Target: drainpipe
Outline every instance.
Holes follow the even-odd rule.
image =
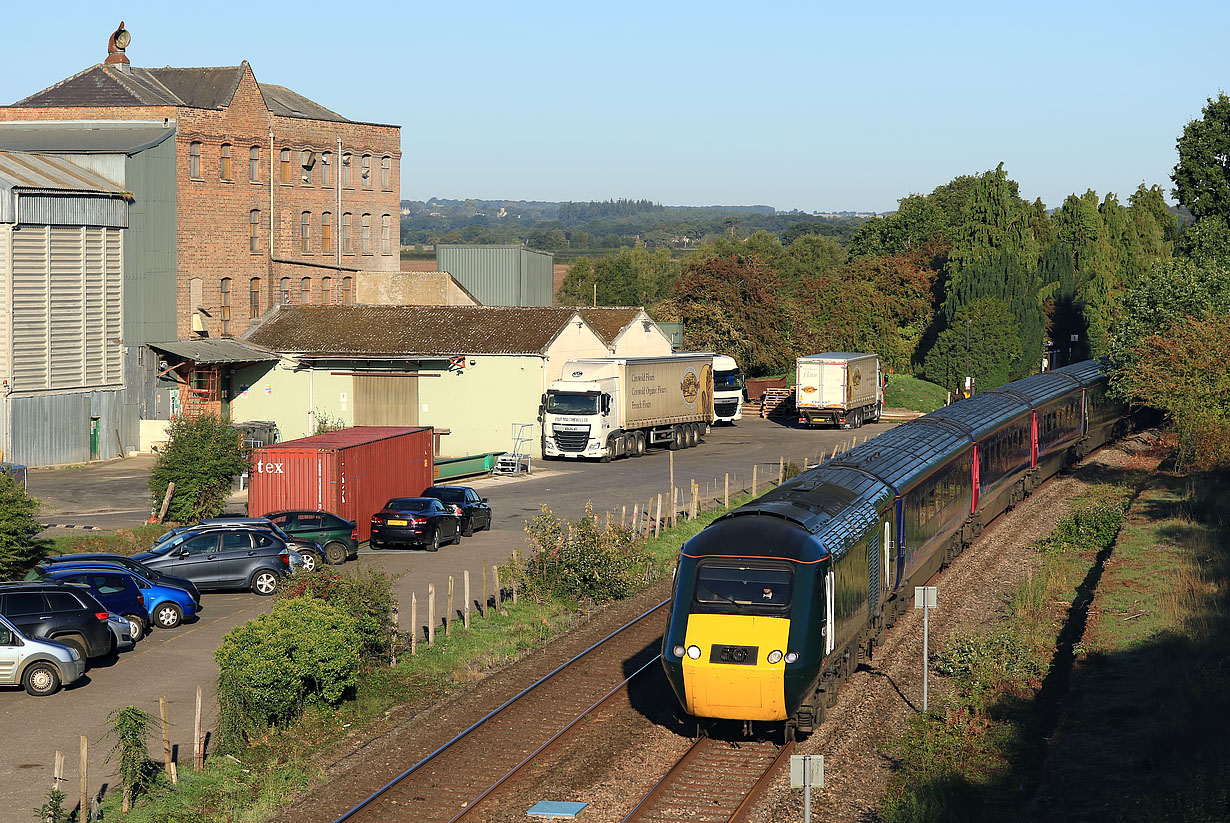
[[[267,293],[270,297],[270,306],[272,306],[272,295],[276,294],[274,258],[275,254],[274,246],[275,234],[275,158],[274,135],[271,125],[268,132],[270,151],[269,200],[269,255]]]
[[[342,142],[340,136],[337,140],[337,152],[335,156],[334,172],[336,193],[336,209],[334,221],[334,237],[337,265],[340,274],[342,259],[340,230],[342,221],[341,207],[341,186],[340,182],[342,163]]]

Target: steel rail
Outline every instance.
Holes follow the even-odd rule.
[[[334,823],[345,823],[400,782],[438,756],[526,695],[619,634],[643,620],[669,603],[668,598],[625,624],[594,644],[585,649],[509,699],[415,764],[390,781],[340,817]]]
[[[777,772],[788,759],[796,745],[796,741],[792,739],[787,741],[779,751],[776,757],[749,791],[739,806],[730,817],[729,823],[737,823],[749,812],[759,797],[775,777]]]

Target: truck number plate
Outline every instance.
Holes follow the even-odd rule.
[[[710,663],[718,663],[744,665],[753,665],[757,664],[758,646],[732,646],[715,644],[711,648]]]

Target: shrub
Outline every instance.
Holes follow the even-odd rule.
[[[181,416],[174,419],[168,429],[169,441],[151,470],[149,486],[155,507],[160,507],[170,481],[176,484],[167,513],[167,520],[184,523],[192,523],[204,518],[216,516],[223,511],[234,478],[248,468],[249,462],[241,447],[241,435],[235,428],[217,417],[202,415],[194,417]]]
[[[292,576],[279,587],[278,600],[293,600],[299,598],[313,598],[329,603],[354,620],[362,643],[361,653],[367,658],[384,658],[388,655],[395,627],[394,614],[396,603],[392,588],[393,578],[379,570],[367,566],[350,574],[343,574],[331,568],[322,568],[312,574]]]
[[[955,633],[934,657],[933,667],[940,675],[961,678],[963,689],[974,696],[1008,683],[1023,683],[1041,677],[1043,669],[1038,658],[1019,635],[1002,626],[984,634]]]
[[[42,558],[45,547],[35,538],[43,528],[35,517],[39,509],[39,502],[26,493],[25,489],[9,474],[0,471],[0,579],[19,579]]]
[[[557,518],[545,504],[540,514],[526,525],[527,536],[534,547],[532,554],[523,562],[510,564],[501,574],[520,580],[528,596],[591,599],[596,602],[608,602],[634,594],[652,574],[653,560],[640,548],[641,544],[630,529],[613,525],[608,529],[599,526],[592,514],[592,504],[587,504],[585,517],[573,523]]]
[[[228,631],[214,655],[220,669],[218,683],[220,748],[233,752],[272,726],[284,726],[297,718],[305,706],[322,703],[336,706],[356,684],[362,643],[355,620],[333,605],[311,596],[277,601],[272,612]]]
[[[113,710],[106,716],[111,728],[106,734],[114,739],[114,745],[106,760],[118,759],[118,769],[123,791],[122,811],[127,812],[138,794],[148,789],[158,769],[148,756],[148,741],[154,722],[153,716],[135,706],[128,706]]]
[[[1103,549],[1112,545],[1123,523],[1125,514],[1125,504],[1121,502],[1096,502],[1078,509],[1062,520],[1042,547],[1044,552],[1061,553],[1069,549]]]

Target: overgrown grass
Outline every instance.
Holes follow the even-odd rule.
[[[170,529],[170,524],[145,524],[132,529],[121,528],[110,534],[76,534],[55,536],[46,540],[49,555],[71,554],[89,552],[121,554],[129,556],[148,550],[155,540]]]
[[[947,391],[936,384],[905,374],[890,374],[884,401],[885,407],[902,408],[925,413],[934,411],[944,406],[947,398]]]

